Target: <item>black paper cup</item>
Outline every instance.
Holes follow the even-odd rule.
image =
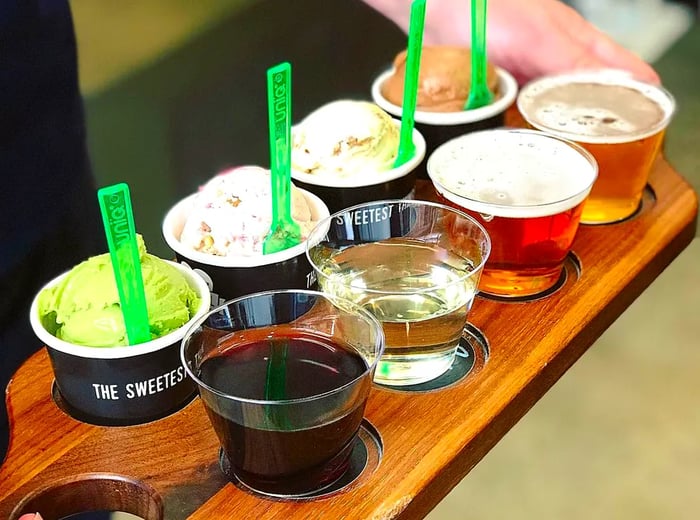
[[[200,307],[192,318],[183,326],[164,336],[138,345],[110,347],[93,347],[77,345],[58,339],[46,330],[41,322],[38,311],[38,292],[32,303],[30,311],[30,322],[36,336],[46,345],[53,371],[56,387],[60,395],[62,407],[74,418],[92,424],[114,426],[141,424],[170,415],[185,406],[196,394],[196,387],[185,371],[181,363],[179,353],[180,343],[192,322],[204,315],[210,309],[210,295],[207,285],[201,277],[184,266],[170,262],[180,271],[201,299]],[[52,287],[68,274],[64,273],[47,284],[44,288]]]
[[[165,241],[174,252],[178,262],[189,266],[205,280],[210,290],[212,307],[218,306],[228,300],[256,292],[279,289],[305,289],[315,287],[316,281],[315,274],[305,255],[305,241],[291,248],[269,255],[241,256],[219,256],[196,251],[183,245],[179,239],[187,217],[191,212],[197,194],[193,194],[180,201],[168,211],[163,222],[162,231]],[[310,208],[312,219],[317,222],[330,215],[328,208],[321,199],[309,192],[301,190]]]
[[[333,213],[358,204],[380,200],[391,199],[414,199],[416,176],[416,168],[425,161],[426,143],[420,132],[414,128],[413,135],[413,141],[416,149],[413,157],[401,166],[380,172],[368,171],[361,174],[343,178],[317,174],[309,174],[298,170],[292,169],[291,175],[295,185],[316,195],[327,204],[329,211]],[[400,127],[400,121],[394,120],[395,124]]]
[[[425,139],[426,145],[425,158],[429,157],[438,146],[458,136],[479,130],[501,127],[505,125],[505,114],[507,110],[515,101],[518,91],[518,86],[516,81],[510,73],[496,66],[496,71],[498,78],[498,96],[493,103],[477,109],[465,110],[457,112],[433,112],[416,109],[415,116],[416,127]],[[376,78],[371,87],[371,94],[375,103],[390,114],[400,118],[403,108],[390,102],[382,95],[381,88],[384,82],[395,72],[391,69],[385,71]],[[416,167],[417,178],[428,179],[425,159]]]

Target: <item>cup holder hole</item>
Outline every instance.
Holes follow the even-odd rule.
[[[475,375],[484,367],[489,357],[490,349],[488,341],[483,332],[472,324],[468,323],[463,331],[454,360],[448,370],[436,378],[419,384],[399,386],[384,385],[375,382],[376,386],[387,391],[420,393],[436,391],[454,386]]]
[[[511,297],[495,295],[479,292],[477,296],[484,299],[505,303],[523,303],[541,300],[550,296],[560,291],[565,290],[573,284],[580,278],[582,271],[582,262],[575,252],[570,251],[565,259],[563,267],[559,278],[553,286],[539,293],[531,295]]]
[[[39,512],[44,520],[57,520],[79,518],[87,518],[87,513],[101,511],[129,513],[143,520],[164,520],[164,508],[162,498],[151,486],[133,479],[118,475],[98,473],[91,473],[61,479],[35,491],[23,498],[11,512],[9,520],[17,520],[21,515]]]
[[[60,391],[57,384],[54,379],[51,389],[51,397],[57,407],[64,413],[73,419],[81,422],[95,426],[120,427],[141,425],[168,417],[180,411],[190,404],[198,395],[195,390],[184,402],[178,404],[174,409],[170,409],[156,415],[148,417],[128,418],[119,419],[115,418],[98,417],[84,413],[71,405],[63,396]]]
[[[224,475],[236,486],[249,493],[269,500],[304,501],[326,498],[361,485],[376,471],[382,458],[383,452],[383,441],[379,432],[367,419],[363,419],[351,454],[349,467],[341,477],[331,485],[315,492],[306,494],[302,496],[288,495],[270,495],[261,493],[248,487],[237,478],[231,469],[230,463],[221,449],[219,453],[219,465]]]
[[[592,223],[582,222],[581,225],[594,227],[599,226],[616,225],[630,221],[649,211],[656,203],[657,199],[656,194],[653,188],[650,184],[646,184],[642,194],[642,197],[635,211],[630,215],[622,219],[611,222]]]

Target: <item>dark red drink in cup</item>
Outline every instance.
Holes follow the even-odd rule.
[[[518,297],[538,295],[552,288],[560,278],[565,259],[570,251],[578,229],[584,203],[597,174],[597,165],[590,154],[574,143],[536,131],[512,129],[494,129],[471,133],[447,142],[437,149],[428,160],[428,171],[439,197],[445,202],[470,214],[484,226],[492,240],[491,254],[482,273],[479,286],[480,291],[500,297]]]
[[[231,420],[218,410],[207,406],[208,415],[221,441],[223,449],[240,478],[254,489],[275,489],[277,493],[286,494],[290,489],[277,483],[281,480],[293,479],[295,487],[312,489],[335,481],[345,471],[354,438],[362,420],[367,388],[359,388],[365,398],[354,402],[343,414],[309,428],[295,429],[289,417],[275,408],[269,409],[271,428],[257,428]],[[229,394],[260,400],[265,400],[265,385],[271,341],[278,343],[277,347],[286,347],[287,378],[285,382],[285,399],[302,399],[325,393],[350,383],[367,371],[367,363],[352,347],[312,332],[298,331],[291,327],[277,328],[272,327],[245,331],[227,344],[226,340],[220,344],[221,352],[203,361],[200,367],[200,376],[203,382]],[[324,405],[311,402],[310,407],[318,406],[321,413]],[[361,386],[369,386],[371,381],[365,380]],[[289,427],[274,428],[278,424]]]
[[[313,494],[333,484],[344,474],[362,421],[376,363],[384,348],[384,339],[380,325],[368,312],[349,302],[311,291],[290,291],[259,293],[234,300],[214,310],[191,330],[183,344],[183,363],[198,385],[201,398],[221,445],[226,475],[260,494],[278,497],[299,497]]]

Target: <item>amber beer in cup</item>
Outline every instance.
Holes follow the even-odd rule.
[[[523,297],[543,294],[558,282],[578,228],[584,201],[596,179],[597,167],[593,157],[577,144],[535,130],[495,129],[472,133],[454,139],[437,148],[428,160],[427,170],[441,201],[467,212],[484,226],[492,240],[492,250],[483,270],[479,285],[480,292],[503,297]]]
[[[588,224],[612,223],[629,218],[638,209],[649,174],[660,149],[664,134],[675,109],[675,102],[670,93],[661,87],[642,82],[621,71],[604,70],[581,72],[540,78],[526,85],[521,91],[517,100],[518,109],[530,127],[579,143],[595,157],[599,168],[598,177],[584,206],[581,222]]]

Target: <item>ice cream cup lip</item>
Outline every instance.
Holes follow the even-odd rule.
[[[151,353],[179,342],[185,334],[191,323],[206,314],[210,306],[210,292],[204,279],[187,267],[168,260],[161,259],[177,268],[187,279],[190,284],[196,291],[201,300],[200,307],[192,318],[182,326],[168,334],[144,343],[130,346],[96,347],[77,345],[62,340],[49,333],[43,326],[39,318],[38,303],[40,293],[45,289],[53,286],[68,275],[69,271],[63,273],[50,281],[41,288],[34,297],[30,309],[30,322],[35,335],[48,347],[67,354],[83,358],[102,359],[116,359],[133,357]]]
[[[475,109],[452,112],[433,112],[416,109],[414,118],[417,123],[439,126],[449,126],[473,123],[484,120],[499,114],[504,113],[515,100],[518,92],[517,82],[509,72],[499,67],[495,67],[499,81],[499,89],[502,95],[489,105]],[[392,115],[400,116],[403,108],[388,101],[381,93],[381,87],[385,80],[394,72],[393,68],[381,73],[374,81],[371,88],[372,97],[375,103]]]
[[[183,337],[180,344],[180,354],[181,362],[187,373],[197,385],[205,388],[209,391],[223,398],[235,401],[259,405],[289,405],[318,400],[342,391],[363,378],[375,368],[384,351],[385,346],[383,329],[379,321],[368,311],[352,301],[322,292],[305,289],[276,289],[244,295],[228,301],[200,316],[195,320],[190,322],[190,326]],[[375,342],[379,342],[376,348],[374,359],[359,376],[341,386],[325,392],[306,397],[282,400],[265,400],[239,397],[230,395],[216,389],[204,382],[191,369],[185,356],[186,339],[198,329],[206,320],[210,316],[234,303],[262,296],[281,293],[302,293],[325,298],[332,302],[336,300],[355,311],[372,324],[377,333]]]
[[[388,170],[359,175],[352,175],[345,178],[322,174],[311,174],[299,171],[292,168],[291,173],[291,177],[295,180],[311,185],[342,188],[357,188],[368,187],[392,181],[402,177],[414,170],[423,159],[426,151],[426,142],[420,131],[415,128],[413,130],[413,140],[415,147],[415,152],[412,158],[401,166],[392,168]],[[393,118],[394,124],[400,127],[400,121]]]
[[[198,193],[193,193],[178,202],[167,212],[162,225],[162,234],[169,247],[184,258],[206,265],[228,268],[250,268],[279,263],[304,254],[305,240],[293,247],[276,253],[265,255],[261,254],[250,256],[218,256],[193,250],[183,245],[173,231],[180,213],[184,211],[186,206],[191,204]],[[317,222],[324,219],[329,213],[328,207],[321,199],[309,191],[299,188],[312,210]]]
[[[318,278],[328,278],[328,276],[319,269],[317,263],[313,261],[309,250],[319,243],[327,232],[332,221],[346,214],[363,208],[385,204],[403,204],[407,206],[430,206],[442,209],[458,215],[468,221],[480,231],[485,239],[485,248],[479,263],[475,265],[473,269],[458,279],[443,284],[439,284],[412,292],[411,294],[419,294],[423,292],[431,292],[438,288],[445,287],[464,281],[478,274],[486,263],[491,252],[492,245],[490,236],[484,227],[475,219],[462,210],[437,202],[415,199],[411,200],[399,199],[387,199],[362,203],[337,211],[322,221],[310,232],[308,245],[306,251],[307,258]],[[394,294],[399,291],[386,291],[362,287],[365,292],[373,294]]]
[[[519,112],[527,123],[538,130],[581,143],[598,144],[616,144],[636,141],[656,134],[667,127],[676,110],[676,102],[674,96],[663,86],[649,83],[634,77],[632,73],[619,69],[604,68],[600,69],[582,69],[575,71],[538,77],[524,85],[517,96],[516,104]],[[523,108],[524,99],[533,93],[537,88],[547,88],[548,83],[552,87],[571,82],[584,82],[624,86],[634,89],[656,102],[664,112],[663,118],[653,126],[640,132],[632,132],[621,135],[598,137],[581,135],[574,132],[566,132],[537,123]]]
[[[503,127],[499,128],[482,130],[454,138],[439,146],[431,155],[426,165],[427,172],[436,190],[450,201],[468,209],[487,215],[515,218],[532,218],[554,215],[571,208],[584,201],[590,192],[598,174],[598,166],[592,154],[580,145],[574,142],[555,135],[548,134],[537,130]],[[553,140],[564,144],[570,147],[578,153],[590,164],[592,169],[590,181],[586,187],[567,196],[551,202],[543,203],[512,205],[504,205],[477,200],[456,192],[442,183],[436,177],[433,165],[437,157],[459,141],[472,139],[480,134],[494,134],[497,133],[516,133],[530,135],[539,139]],[[532,208],[537,208],[541,210],[532,214]],[[531,213],[526,217],[522,215],[526,212]]]

